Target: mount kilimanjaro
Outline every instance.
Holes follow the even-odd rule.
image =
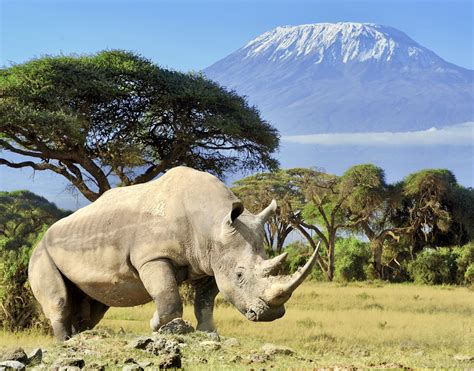
[[[225,86],[247,96],[251,104],[257,105],[264,117],[277,127],[283,135],[347,132],[413,131],[445,126],[474,120],[473,104],[474,100],[474,72],[447,62],[433,52],[417,43],[401,31],[391,27],[365,23],[321,23],[305,25],[278,27],[259,36],[246,45],[203,71],[205,75]]]

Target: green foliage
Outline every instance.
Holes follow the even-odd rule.
[[[52,203],[43,198],[28,191],[17,191],[13,192],[0,192],[0,294],[1,298],[0,317],[0,327],[13,331],[34,327],[46,328],[46,324],[28,285],[28,263],[33,247],[37,244],[48,227],[57,220],[69,214],[70,212],[59,209]]]
[[[340,281],[358,281],[365,280],[368,278],[366,273],[371,255],[369,244],[365,242],[361,241],[354,237],[350,237],[348,238],[341,238],[337,240],[335,252],[335,278]]]
[[[428,284],[457,284],[457,266],[456,261],[458,256],[453,249],[445,248],[441,248],[436,250],[431,249],[427,249],[417,255],[416,259],[409,264],[409,271],[413,280],[417,283]]]
[[[457,283],[461,284],[462,283],[469,285],[474,283],[474,241],[471,242],[461,247],[456,247],[454,250],[457,256],[456,262],[457,266]]]
[[[261,118],[257,109],[249,105],[246,99],[197,74],[186,74],[161,68],[147,59],[127,51],[109,50],[92,55],[70,56],[46,56],[0,70],[0,148],[14,153],[25,159],[17,162],[0,158],[0,164],[16,168],[28,167],[37,170],[50,170],[63,176],[87,198],[93,202],[114,183],[125,185],[141,183],[150,180],[176,165],[185,165],[221,176],[228,171],[264,169],[275,169],[279,163],[271,155],[279,146],[277,130]]]
[[[453,222],[453,199],[455,194],[454,190],[457,184],[454,176],[449,170],[441,169],[426,169],[407,176],[401,184],[403,201],[399,211],[398,218],[395,219],[395,223],[407,227],[414,243],[416,252],[426,245],[433,247],[441,245],[452,245],[454,241],[445,241],[442,244],[442,236],[449,232]]]
[[[57,220],[68,215],[70,212],[59,209],[55,205],[44,198],[28,191],[20,190],[22,191],[6,192],[0,191],[0,250],[17,250],[24,246],[32,246],[38,235],[45,226],[50,225]]]
[[[24,246],[15,250],[8,250],[0,251],[0,297],[1,301],[0,312],[0,328],[11,331],[17,331],[29,328],[35,328],[44,330],[48,330],[48,325],[32,293],[27,281],[28,277],[28,266],[32,248],[28,246]],[[43,233],[38,236],[39,241]]]
[[[474,263],[471,263],[466,270],[464,276],[464,280],[465,284],[470,285],[474,285]]]

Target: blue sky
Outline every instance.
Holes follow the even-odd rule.
[[[45,54],[72,53],[90,53],[107,48],[120,48],[136,51],[164,66],[185,71],[202,69],[225,56],[258,35],[279,25],[347,21],[380,23],[398,28],[448,61],[470,69],[474,69],[473,30],[473,1],[446,0],[442,1],[413,1],[409,0],[387,1],[380,0],[366,1],[278,1],[119,1],[105,0],[87,1],[41,1],[1,0],[1,33],[0,64],[7,65],[11,62],[20,63],[33,57]]]
[[[350,21],[379,23],[400,29],[416,41],[450,62],[474,70],[474,30],[473,25],[474,1],[447,0],[443,1],[416,0],[330,1],[261,1],[123,1],[119,0],[71,1],[42,1],[0,0],[0,66],[6,66],[46,54],[94,53],[99,50],[117,48],[135,51],[163,66],[184,71],[203,69],[232,52],[260,34],[280,25],[293,25],[309,23]],[[432,146],[421,151],[415,147],[401,150],[373,148],[354,143],[351,147],[303,146],[297,143],[283,142],[280,154],[286,153],[285,167],[322,165],[327,171],[338,174],[357,163],[372,162],[386,169],[388,181],[397,181],[410,173],[425,167],[446,167],[453,170],[461,183],[468,186],[474,186],[473,162],[474,158],[474,147]],[[87,203],[82,197],[74,198],[66,189],[67,182],[56,174],[0,167],[0,190],[29,189],[46,197],[62,207],[74,209]],[[310,138],[320,143],[324,138]]]

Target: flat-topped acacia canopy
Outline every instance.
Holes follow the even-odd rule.
[[[0,150],[10,151],[25,158],[17,161],[0,154],[0,163],[14,168],[30,167],[35,170],[51,170],[65,177],[88,199],[93,201],[111,187],[111,182],[129,185],[146,182],[176,165],[185,165],[221,176],[226,172],[245,169],[275,169],[278,163],[272,156],[279,143],[277,130],[261,118],[257,108],[249,106],[245,99],[198,74],[187,74],[162,68],[140,56],[127,51],[112,50],[84,56],[46,56],[0,70]]]

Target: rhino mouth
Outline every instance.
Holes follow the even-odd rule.
[[[276,319],[281,318],[285,313],[285,309],[283,305],[275,307],[271,307],[265,304],[264,305],[260,304],[260,305],[248,308],[244,314],[247,319],[254,322],[267,321],[272,321]]]

